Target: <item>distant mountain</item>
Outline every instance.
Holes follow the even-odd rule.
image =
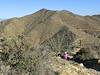
[[[1,22],[3,20],[1,19],[0,19]]]
[[[49,46],[50,47],[52,51],[56,51],[60,52],[65,50],[69,50],[69,52],[76,50],[78,48],[83,51],[83,54],[80,55],[82,60],[96,59],[100,59],[100,15],[87,16],[83,16],[75,14],[69,11],[64,10],[60,11],[55,11],[46,9],[42,9],[32,14],[28,15],[18,18],[13,18],[5,20],[1,22],[0,23],[0,35],[3,34],[3,37],[12,39],[12,38],[16,39],[19,36],[24,36],[25,40],[28,44],[34,48],[35,48],[40,45],[47,46]]]
[[[5,19],[4,19],[0,18],[0,21],[7,20]]]

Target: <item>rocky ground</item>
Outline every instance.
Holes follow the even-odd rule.
[[[58,58],[54,58],[53,63],[50,64],[50,68],[51,66],[52,68],[55,72],[58,72],[58,75],[100,75],[100,72],[98,72],[92,69],[88,69],[83,66],[82,66],[79,64],[72,61],[66,61],[62,59]],[[54,62],[54,60],[55,60],[55,61]]]

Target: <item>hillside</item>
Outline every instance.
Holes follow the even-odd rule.
[[[9,64],[13,71],[13,68],[11,65],[17,65],[17,67],[13,67],[15,68],[18,69],[20,68],[22,72],[27,72],[27,70],[31,67],[34,72],[32,73],[38,72],[34,75],[52,75],[50,74],[46,74],[44,70],[56,71],[57,68],[53,69],[50,67],[48,70],[48,59],[53,60],[52,63],[54,67],[56,63],[60,66],[63,67],[53,59],[58,59],[56,58],[47,57],[53,53],[56,54],[53,56],[58,56],[56,55],[60,52],[68,51],[70,54],[74,53],[74,58],[72,59],[76,60],[77,58],[77,56],[82,56],[78,59],[82,59],[82,61],[93,60],[91,59],[99,60],[100,58],[100,15],[86,16],[81,16],[65,10],[60,11],[56,11],[44,9],[42,9],[32,14],[28,15],[18,18],[14,17],[16,18],[7,19],[9,20],[0,21],[0,43],[1,49],[0,47],[1,53],[1,58],[4,59],[1,61],[5,62],[2,64],[5,64],[9,66]],[[98,75],[96,72],[95,69],[100,71],[100,68],[98,68],[94,66],[92,66],[96,68],[93,68],[95,72],[94,74],[85,74],[83,68],[83,75]],[[77,74],[69,74],[65,72],[64,74],[54,74],[55,75],[67,75],[65,74],[72,75],[78,75],[82,74],[77,72],[76,70]],[[15,58],[14,60],[14,54],[17,56],[19,56],[20,52],[21,54],[22,59],[18,58]],[[69,64],[65,66],[67,67],[69,65],[70,68],[74,67],[73,66],[73,64],[67,63]],[[43,67],[41,63],[46,63],[46,65],[44,64],[45,67]],[[59,61],[66,62],[61,59],[60,58]],[[15,74],[18,75],[22,75],[20,71],[19,74]],[[19,63],[22,66],[24,67],[19,67]],[[77,51],[77,49],[78,48],[81,50]],[[88,69],[85,68],[87,73]],[[5,58],[7,60],[3,61]],[[7,58],[5,55],[7,55],[8,54]],[[30,74],[25,74],[28,75],[32,75]],[[32,67],[29,65],[33,65]],[[43,74],[40,73],[44,72],[43,73]],[[38,70],[39,68],[39,71],[36,70]],[[17,60],[17,64],[16,62]],[[100,63],[99,66],[100,67]],[[58,73],[58,69],[57,72]]]

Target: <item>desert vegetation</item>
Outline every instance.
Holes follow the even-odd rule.
[[[100,67],[99,69],[100,64],[97,63],[100,58],[100,44],[99,31],[95,31],[100,29],[99,23],[97,19],[100,19],[93,16],[82,16],[76,15],[70,12],[66,11],[53,11],[45,9],[41,9],[41,10],[33,14],[29,15],[19,18],[14,18],[3,21],[0,21],[0,74],[3,75],[67,75],[65,74],[71,75],[75,74],[76,75],[99,75]],[[73,56],[73,57],[70,61],[66,61],[59,57],[58,54],[63,54],[66,50],[69,54]],[[84,66],[82,67],[78,64],[82,63],[81,64],[83,63]],[[90,61],[89,66],[87,66],[88,64]],[[93,64],[95,64],[97,65],[93,65]],[[92,63],[92,68],[91,66]],[[92,71],[93,73],[90,72]],[[96,18],[96,22],[95,20]]]

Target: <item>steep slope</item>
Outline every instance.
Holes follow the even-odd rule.
[[[73,33],[65,26],[63,26],[57,33],[50,38],[46,40],[42,43],[40,44],[42,45],[49,46],[51,49],[52,50],[56,52],[65,51],[67,50],[68,52],[68,49],[70,53],[72,49],[73,51],[72,46],[74,41],[76,40],[77,36]]]
[[[56,57],[54,57],[54,59],[53,57],[51,61],[48,61],[49,67],[51,67],[52,71],[53,69],[54,71],[55,72],[59,75],[99,75],[100,73],[100,72],[96,72],[95,70],[91,69],[86,69],[85,67],[78,64],[74,62],[70,61],[66,61]],[[55,75],[56,75],[57,74],[55,74]]]

